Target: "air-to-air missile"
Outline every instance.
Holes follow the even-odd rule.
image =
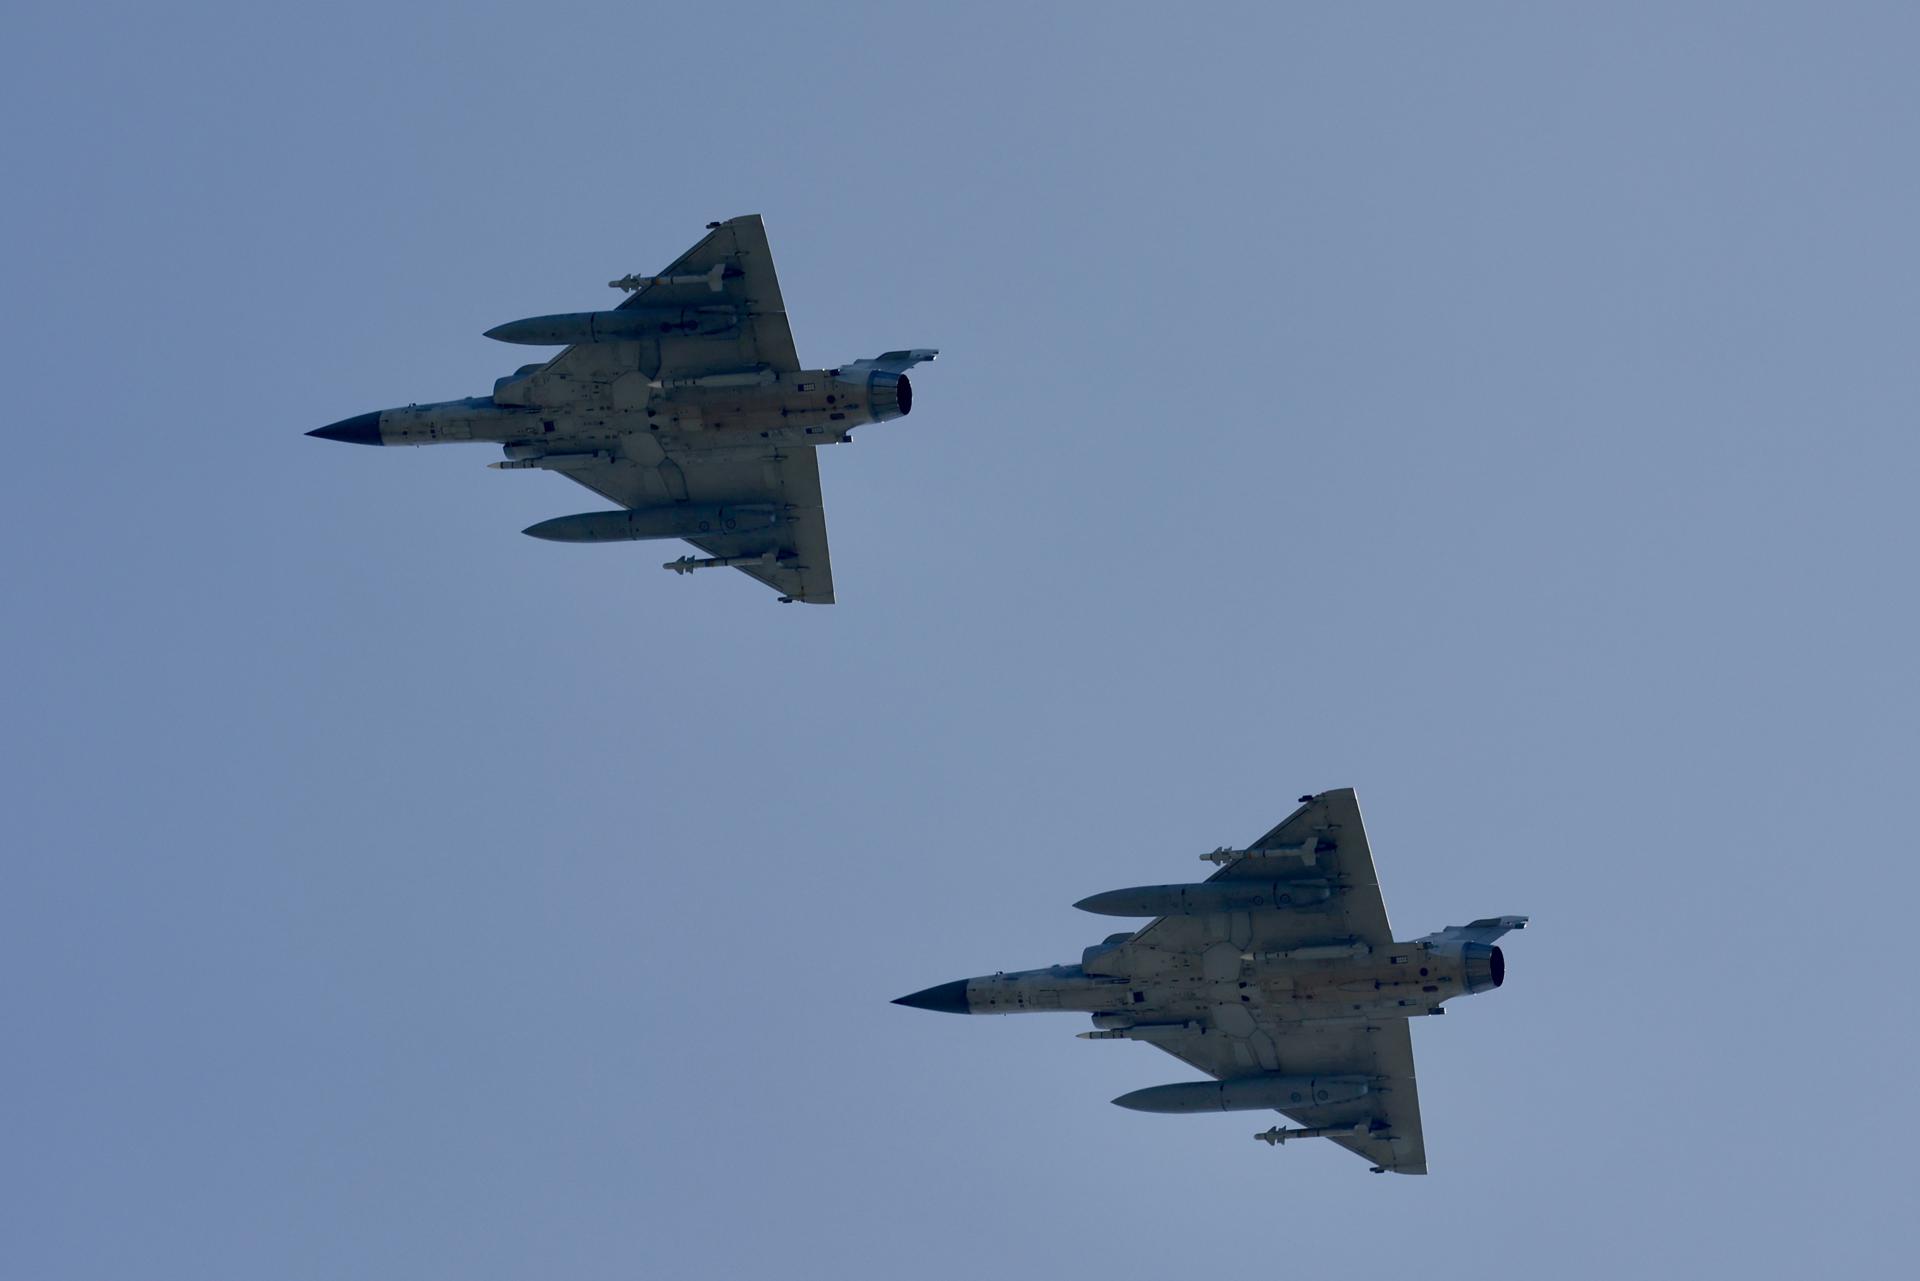
[[[710,293],[724,293],[728,264],[716,262],[708,271],[701,273],[686,273],[674,275],[656,275],[630,274],[609,282],[609,287],[630,293],[656,286],[705,286]],[[717,229],[718,224],[713,224],[710,229]]]
[[[663,568],[678,574],[685,574],[700,570],[723,568],[742,568],[751,567],[770,570],[778,566],[781,557],[777,551],[771,550],[755,555],[698,558],[690,556],[684,556],[663,564]]]
[[[1254,1135],[1255,1139],[1275,1146],[1297,1139],[1322,1137],[1333,1138],[1364,1139],[1375,1129],[1386,1130],[1386,1126],[1373,1122],[1359,1122],[1349,1126],[1304,1127],[1299,1128],[1274,1127]]]

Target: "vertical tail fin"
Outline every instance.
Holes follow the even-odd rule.
[[[1477,919],[1464,926],[1449,926],[1421,941],[1454,941],[1484,943],[1490,944],[1511,930],[1524,929],[1530,918],[1518,915],[1505,916]]]

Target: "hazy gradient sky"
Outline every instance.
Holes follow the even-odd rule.
[[[20,3],[8,9],[0,288],[8,359],[0,961],[0,1275],[23,1278],[1019,1277],[1797,1275],[1896,1271],[1911,1255],[1913,825],[1920,292],[1920,19],[1907,4],[1238,6],[1185,13],[1126,6],[92,5]],[[1092,891],[1204,874],[1197,852],[1258,836],[1305,790],[1359,788],[1392,918],[1404,936],[1496,912],[1527,912],[1505,988],[1415,1027],[1431,1177],[1378,1178],[1332,1147],[1250,1143],[1270,1116],[1143,1117],[1107,1100],[1193,1073],[1141,1044],[1078,1042],[1075,1017],[957,1020],[886,1003],[935,981],[1068,960],[1115,926],[1069,907]],[[512,317],[612,305],[608,278],[665,266],[714,218],[765,215],[803,361],[937,345],[912,414],[822,458],[840,605],[790,609],[741,576],[662,574],[670,546],[553,546],[519,529],[599,502],[554,475],[486,472],[489,448],[372,451],[304,439],[305,429],[379,407],[474,394],[529,356],[479,336]]]

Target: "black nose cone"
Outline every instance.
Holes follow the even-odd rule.
[[[352,417],[305,433],[310,436],[328,440],[367,445],[383,445],[379,424],[381,415],[378,411]]]
[[[939,985],[896,999],[892,1003],[910,1007],[950,1013],[965,1014],[971,1013],[967,997],[968,980],[960,980]]]

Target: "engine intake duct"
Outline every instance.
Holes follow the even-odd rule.
[[[1504,981],[1505,971],[1504,955],[1500,946],[1478,943],[1468,943],[1462,948],[1465,971],[1464,985],[1468,993],[1476,993],[1500,987]]]

